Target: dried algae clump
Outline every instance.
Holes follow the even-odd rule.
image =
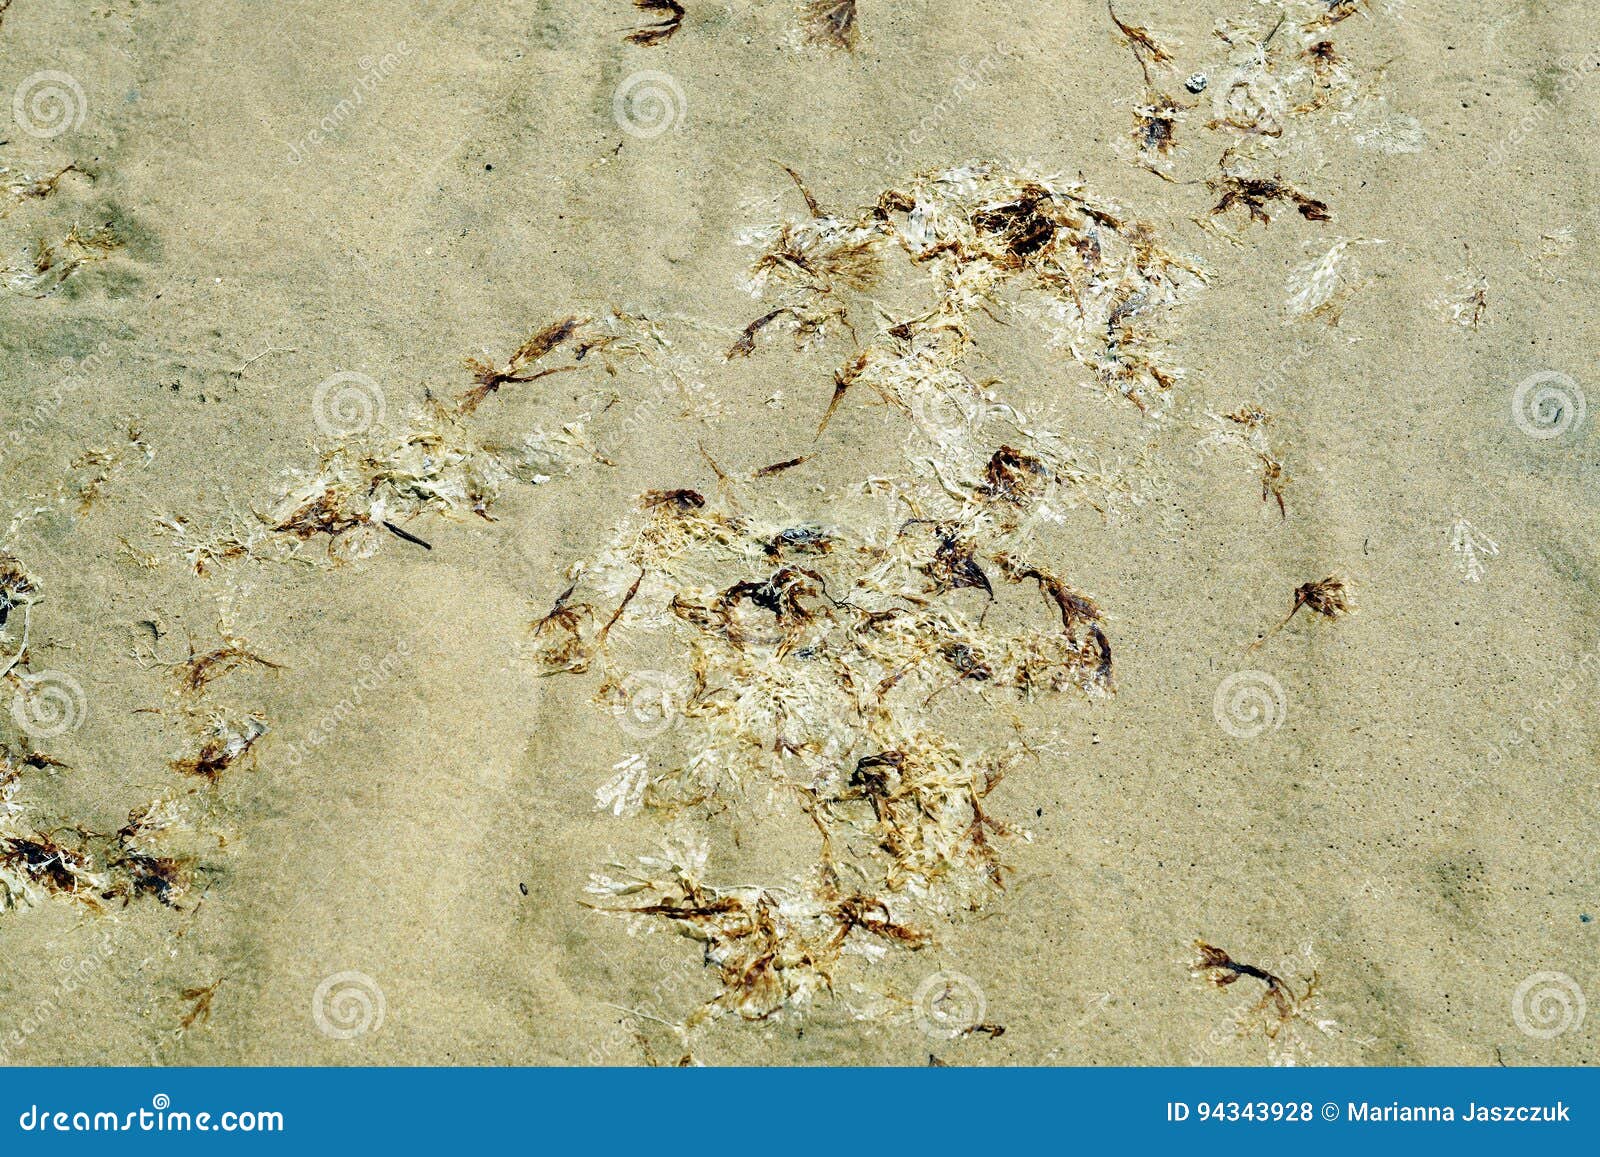
[[[1239,1017],[1239,1032],[1241,1036],[1258,1031],[1270,1040],[1275,1040],[1294,1020],[1307,1017],[1307,1007],[1316,996],[1319,978],[1314,973],[1300,993],[1276,975],[1259,967],[1235,961],[1222,949],[1197,940],[1195,946],[1197,957],[1190,967],[1191,975],[1216,988],[1227,988],[1245,977],[1260,982],[1266,987],[1259,1001]]]
[[[8,288],[22,296],[42,298],[52,295],[82,267],[104,259],[123,245],[122,241],[109,225],[83,229],[74,224],[59,240],[48,241],[41,238],[31,246],[22,264],[9,266],[4,271]]]
[[[1198,267],[1163,248],[1152,228],[1076,184],[991,164],[977,163],[920,174],[904,189],[887,190],[868,208],[844,219],[822,213],[807,192],[811,218],[752,231],[746,238],[764,249],[754,266],[751,288],[758,296],[777,297],[776,308],[748,327],[732,353],[749,353],[758,330],[782,317],[792,317],[801,338],[821,333],[834,318],[848,324],[853,293],[884,276],[881,258],[888,245],[900,249],[934,295],[931,307],[908,318],[875,320],[876,340],[838,370],[826,422],[849,390],[861,384],[915,415],[945,396],[972,397],[977,391],[963,367],[976,342],[971,325],[978,314],[1007,309],[1043,325],[1052,343],[1064,348],[1108,389],[1145,409],[1174,385],[1181,371],[1168,364],[1161,335],[1166,314],[1204,283]]]
[[[634,0],[634,5],[644,13],[661,17],[656,22],[636,29],[625,37],[627,42],[641,46],[648,47],[665,43],[678,31],[686,15],[686,9],[674,0]]]
[[[1296,588],[1291,610],[1272,630],[1252,645],[1252,649],[1258,647],[1285,627],[1303,607],[1331,622],[1336,621],[1353,612],[1355,608],[1347,580],[1334,574],[1323,579],[1306,582]]]
[[[805,38],[810,43],[837,49],[854,50],[859,34],[857,23],[857,0],[807,0],[801,5]]]
[[[969,749],[932,724],[928,706],[940,695],[962,686],[980,696],[1031,700],[1075,689],[1094,695],[1111,690],[1111,654],[1098,605],[1049,570],[1024,560],[1025,514],[1052,483],[1042,462],[1007,447],[949,517],[901,516],[865,530],[848,520],[762,521],[687,489],[647,492],[636,518],[602,557],[573,569],[573,583],[532,627],[535,646],[550,673],[603,669],[600,697],[635,734],[655,734],[669,714],[679,758],[626,757],[597,793],[597,804],[620,815],[644,809],[709,819],[754,798],[784,810],[818,839],[818,859],[806,877],[779,885],[713,889],[702,886],[693,854],[656,860],[654,870],[596,882],[607,909],[660,920],[708,944],[707,959],[721,974],[724,990],[699,1016],[728,1011],[759,1020],[832,988],[834,968],[849,945],[914,949],[931,942],[933,926],[989,899],[1005,886],[1004,842],[1028,836],[990,813],[990,796],[1028,750],[1014,743],[995,750]],[[663,635],[686,661],[680,674],[628,669],[616,654]],[[1011,586],[1038,599],[1001,597]]]
[[[313,468],[287,471],[291,480],[274,501],[235,517],[227,527],[202,529],[182,516],[158,518],[158,526],[177,543],[179,556],[196,574],[205,575],[218,563],[247,558],[313,562],[301,549],[310,542],[323,544],[327,560],[336,564],[373,555],[388,534],[426,550],[432,544],[402,525],[428,514],[451,516],[470,514],[493,522],[493,506],[511,484],[542,485],[586,462],[611,463],[589,440],[587,412],[553,430],[539,426],[512,444],[484,437],[470,420],[483,403],[509,384],[533,382],[555,373],[596,366],[612,377],[626,370],[651,378],[651,385],[681,402],[683,410],[702,418],[715,417],[715,407],[701,396],[704,386],[684,373],[682,355],[654,322],[612,310],[593,318],[570,316],[537,330],[503,362],[480,358],[466,359],[476,384],[450,405],[429,391],[395,431],[379,425],[329,440]],[[548,364],[558,352],[571,358],[565,365]]]
[[[535,364],[564,343],[568,342],[585,322],[576,317],[569,317],[553,323],[536,332],[515,351],[505,364],[498,366],[486,360],[474,357],[466,360],[478,385],[461,398],[458,408],[460,413],[472,413],[485,398],[499,390],[503,384],[531,382],[550,375],[580,368],[575,365],[534,368]]]

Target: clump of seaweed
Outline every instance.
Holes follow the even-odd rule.
[[[668,815],[715,814],[753,796],[787,806],[819,839],[817,863],[809,875],[782,885],[711,888],[703,883],[704,855],[682,849],[624,877],[596,880],[607,910],[658,919],[708,944],[707,959],[720,973],[724,990],[690,1021],[729,1012],[760,1020],[832,989],[834,969],[849,942],[915,949],[931,942],[931,923],[980,904],[1005,888],[1004,843],[1028,835],[992,814],[990,797],[1027,750],[1018,744],[991,751],[964,746],[923,718],[931,701],[960,687],[979,697],[1028,702],[1074,689],[1095,696],[1112,690],[1111,652],[1099,606],[1048,568],[1028,559],[1028,516],[1055,482],[1043,461],[1006,446],[994,454],[983,477],[941,510],[912,510],[866,531],[857,518],[765,521],[687,489],[648,492],[610,549],[570,572],[571,584],[532,628],[535,653],[548,673],[603,669],[598,697],[629,726],[651,734],[680,721],[686,758],[659,763],[629,756],[596,794],[597,805],[621,815],[647,809]],[[688,667],[680,676],[627,670],[612,651],[662,634],[674,640]],[[1038,591],[1044,605],[1003,595],[1012,585]]]
[[[194,754],[176,759],[170,764],[178,773],[204,779],[215,785],[225,772],[254,751],[255,745],[268,731],[266,720],[252,714],[241,720],[235,720],[220,712],[213,712],[198,749]]]
[[[587,461],[610,462],[589,440],[587,412],[553,430],[539,427],[512,444],[485,438],[468,421],[483,401],[510,383],[524,383],[593,363],[614,377],[626,369],[648,376],[699,417],[715,416],[701,396],[704,386],[687,375],[672,341],[651,320],[611,311],[594,318],[567,317],[535,331],[504,363],[467,359],[477,384],[451,406],[429,391],[396,432],[373,428],[353,432],[326,443],[314,468],[288,471],[292,480],[269,505],[235,517],[222,529],[201,529],[181,515],[157,519],[158,527],[177,542],[179,558],[197,575],[206,575],[219,563],[252,557],[305,561],[304,545],[322,542],[329,562],[341,563],[374,555],[387,535],[427,550],[433,546],[405,525],[425,515],[471,515],[493,522],[493,507],[510,484],[541,485]],[[572,364],[554,366],[538,364],[560,347],[571,354]]]
[[[108,880],[85,851],[60,843],[50,835],[35,831],[25,835],[14,831],[0,830],[0,910],[17,907],[30,902],[38,889],[49,895],[66,897],[97,910],[99,893],[108,886]]]
[[[750,353],[756,332],[781,317],[793,317],[801,339],[823,332],[830,319],[850,320],[851,293],[882,276],[880,251],[888,244],[901,250],[935,293],[935,304],[912,317],[875,320],[878,338],[837,371],[829,416],[851,388],[862,385],[915,416],[954,398],[984,405],[963,367],[976,342],[972,327],[975,314],[1005,307],[1046,326],[1054,343],[1091,371],[1103,386],[1145,410],[1176,383],[1180,372],[1167,364],[1159,333],[1163,317],[1205,281],[1196,265],[1164,249],[1151,227],[1073,183],[982,162],[956,168],[919,173],[906,188],[886,190],[873,205],[845,218],[822,212],[802,185],[811,217],[747,234],[763,250],[754,267],[751,289],[757,296],[782,295],[775,308],[748,327],[730,354]]]
[[[534,369],[535,364],[571,338],[585,322],[582,318],[567,317],[538,330],[519,346],[504,364],[498,366],[482,358],[473,357],[466,360],[478,384],[460,399],[458,408],[460,413],[472,413],[486,397],[498,391],[503,384],[531,382],[550,375],[580,368],[576,365],[546,367]]]
[[[244,666],[253,665],[272,670],[281,670],[280,664],[264,658],[250,650],[239,639],[225,639],[224,645],[203,653],[196,653],[191,645],[190,658],[175,666],[175,677],[178,690],[183,694],[196,695],[204,692],[210,683]]]
[[[855,49],[859,34],[857,23],[857,0],[806,0],[801,6],[804,34],[808,43],[849,51]]]
[[[35,175],[20,173],[10,179],[5,186],[5,194],[10,202],[0,213],[0,218],[5,217],[18,206],[29,200],[43,200],[55,193],[60,182],[68,173],[83,173],[75,163],[70,163],[51,172]],[[0,177],[12,170],[0,168]]]
[[[122,245],[122,240],[109,225],[86,228],[74,225],[57,241],[47,241],[41,238],[32,247],[23,265],[7,267],[6,286],[20,295],[36,298],[51,296],[75,273],[84,266],[106,258]]]
[[[130,812],[127,823],[115,833],[108,857],[113,882],[104,895],[106,899],[121,898],[125,905],[141,897],[151,897],[166,907],[178,909],[193,891],[205,870],[193,851],[172,849],[168,845],[184,831],[184,815],[175,799],[162,799]]]
[[[666,42],[678,31],[686,15],[686,9],[674,0],[634,0],[634,6],[643,12],[662,17],[654,23],[644,26],[628,34],[625,38],[626,42],[645,47],[655,46]]]
[[[1300,993],[1278,976],[1260,967],[1235,961],[1223,950],[1197,939],[1195,946],[1197,957],[1190,967],[1191,975],[1216,988],[1226,988],[1246,977],[1260,982],[1266,987],[1260,1000],[1239,1018],[1239,1032],[1241,1036],[1257,1031],[1273,1041],[1296,1019],[1307,1017],[1307,1007],[1316,996],[1319,977],[1314,973]]]
[[[1339,620],[1355,610],[1347,580],[1334,575],[1301,584],[1295,589],[1291,611],[1272,630],[1251,646],[1253,650],[1284,628],[1302,608],[1307,609],[1331,622]]]
[[[1267,225],[1272,221],[1271,206],[1281,203],[1289,204],[1308,221],[1331,221],[1331,212],[1326,202],[1313,197],[1277,176],[1251,175],[1228,169],[1230,155],[1224,157],[1222,173],[1207,183],[1220,197],[1211,210],[1212,217],[1223,215],[1234,207],[1245,208],[1251,221]]]
[[[209,1023],[215,998],[226,977],[220,977],[209,985],[188,987],[182,990],[179,995],[180,1000],[187,1002],[190,1006],[181,1018],[178,1030],[180,1034],[189,1031],[198,1024]]]

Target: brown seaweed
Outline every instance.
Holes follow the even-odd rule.
[[[499,367],[482,358],[469,357],[466,362],[478,384],[459,399],[458,412],[471,413],[490,395],[497,392],[503,384],[531,382],[555,373],[573,370],[576,366],[549,367],[532,370],[533,365],[572,337],[587,319],[570,316],[550,324],[532,335]]]
[[[681,27],[687,10],[675,0],[634,0],[635,7],[646,13],[662,15],[662,19],[653,24],[646,25],[628,34],[624,39],[629,43],[647,47],[659,45],[670,39]]]
[[[1335,621],[1349,614],[1355,609],[1346,580],[1336,575],[1300,584],[1295,591],[1291,610],[1273,629],[1253,644],[1251,650],[1259,646],[1285,627],[1303,607],[1330,621]]]
[[[1222,215],[1235,206],[1244,208],[1252,221],[1270,225],[1272,218],[1269,206],[1278,202],[1290,203],[1306,219],[1312,221],[1331,221],[1331,211],[1326,203],[1310,196],[1278,177],[1254,177],[1225,172],[1207,183],[1221,195],[1211,211],[1212,216]]]
[[[1266,987],[1262,996],[1249,1015],[1259,1018],[1261,1030],[1270,1039],[1275,1039],[1284,1026],[1301,1014],[1304,1006],[1316,993],[1318,978],[1314,973],[1303,992],[1298,993],[1280,977],[1259,967],[1235,961],[1224,950],[1198,940],[1194,944],[1198,956],[1190,968],[1191,974],[1216,988],[1225,988],[1244,978],[1256,979]],[[1248,1026],[1241,1022],[1241,1034]]]
[[[857,0],[806,0],[802,7],[805,36],[809,43],[850,51],[855,48],[858,40],[857,11]]]
[[[281,670],[283,666],[251,651],[235,640],[228,640],[223,646],[204,653],[196,653],[191,645],[189,660],[177,665],[175,672],[179,690],[189,694],[203,693],[210,683],[246,665],[254,665],[273,670]]]

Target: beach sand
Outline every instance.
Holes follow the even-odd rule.
[[[1344,64],[1383,104],[1317,113],[1282,142],[1284,175],[1330,208],[1327,221],[1275,204],[1269,225],[1211,211],[1227,129],[1206,128],[1230,63],[1216,21],[1265,11],[1245,0],[1117,5],[1173,52],[1152,75],[1187,104],[1169,177],[1140,166],[1128,138],[1145,88],[1137,58],[1098,1],[861,4],[854,51],[802,43],[795,4],[687,1],[683,27],[654,47],[623,38],[652,17],[623,2],[166,4],[15,0],[0,20],[0,96],[52,85],[62,101],[26,106],[0,132],[5,181],[66,171],[48,194],[0,201],[3,549],[38,583],[25,659],[7,676],[10,699],[52,672],[72,708],[63,729],[0,715],[7,746],[61,763],[22,767],[9,823],[69,843],[116,830],[152,799],[175,800],[203,871],[178,905],[36,892],[0,917],[0,1052],[10,1064],[635,1064],[691,1057],[706,1064],[1578,1064],[1600,1060],[1582,993],[1597,994],[1597,561],[1595,323],[1596,31],[1576,3],[1374,3],[1328,29]],[[799,519],[871,477],[928,477],[899,408],[858,390],[817,437],[838,367],[877,335],[834,327],[804,348],[776,323],[745,359],[723,354],[766,305],[749,295],[750,227],[810,216],[785,164],[828,212],[852,213],[914,177],[976,160],[1061,176],[1148,223],[1207,279],[1164,323],[1166,352],[1184,375],[1146,415],[1014,313],[975,311],[971,375],[1140,485],[1115,503],[1074,503],[1038,531],[1039,550],[1104,611],[1117,694],[1018,701],[1014,692],[947,693],[927,713],[975,742],[1023,731],[1043,748],[985,798],[987,811],[1032,833],[1007,842],[1005,892],[933,924],[927,948],[843,957],[829,993],[760,1021],[728,1014],[681,1038],[672,1028],[722,991],[696,940],[585,907],[590,873],[655,848],[670,820],[597,808],[594,793],[631,753],[666,762],[691,732],[640,739],[596,700],[600,674],[548,676],[528,656],[530,629],[652,489],[690,488]],[[469,419],[476,436],[508,446],[581,420],[583,444],[540,484],[508,482],[491,511],[403,519],[431,550],[375,530],[373,555],[332,566],[323,535],[284,558],[224,558],[194,574],[169,523],[181,517],[196,537],[254,526],[329,444],[324,382],[351,373],[397,432],[429,392],[453,400],[473,384],[464,357],[502,358],[543,324],[613,309],[666,336],[648,372],[588,368],[502,388]],[[816,861],[816,832],[796,805],[761,792],[687,817],[712,845],[712,881],[783,885]],[[1189,974],[1199,939],[1316,994],[1275,1039],[1233,1023],[1265,990],[1252,978],[1218,989]],[[217,710],[271,728],[215,785],[177,770]],[[1260,403],[1286,479],[1281,514],[1225,416]],[[1295,272],[1346,239],[1351,266],[1328,309],[1294,316]],[[121,244],[56,280],[28,246],[108,225]],[[1336,573],[1348,580],[1359,610],[1332,622],[1303,610],[1274,635],[1300,584]],[[230,639],[261,657],[185,696],[173,670]],[[617,92],[643,82],[666,98],[665,125],[633,123]],[[903,260],[880,299],[899,317],[927,292]],[[644,639],[630,655],[646,669],[683,670],[683,647]],[[967,1005],[951,1028],[927,1002],[953,984]],[[754,483],[751,471],[807,454],[808,462]],[[1545,407],[1513,405],[1526,381]]]

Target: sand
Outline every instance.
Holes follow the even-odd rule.
[[[1594,333],[1595,31],[1574,3],[1375,3],[1331,30],[1349,70],[1381,88],[1399,143],[1317,116],[1283,171],[1330,207],[1333,219],[1208,217],[1224,131],[1211,130],[1220,18],[1259,10],[1241,0],[1120,5],[1175,53],[1162,85],[1190,104],[1169,182],[1140,166],[1127,140],[1143,85],[1135,58],[1097,1],[862,4],[854,52],[800,44],[790,2],[697,3],[665,44],[625,43],[642,19],[627,3],[155,5],[15,0],[0,23],[0,88],[9,95],[44,70],[67,75],[68,123],[0,128],[5,179],[77,169],[0,217],[6,261],[26,264],[30,242],[108,223],[124,243],[53,287],[15,279],[0,296],[4,549],[39,582],[27,655],[7,681],[59,671],[79,689],[72,726],[30,743],[63,766],[25,767],[15,798],[31,830],[113,832],[153,798],[180,799],[208,869],[179,906],[43,894],[0,916],[0,1051],[14,1064],[635,1064],[691,1056],[706,1064],[1576,1064],[1600,1059],[1581,995],[1596,988],[1596,497]],[[727,1015],[681,1041],[671,1028],[720,992],[697,942],[586,909],[588,873],[653,848],[666,821],[596,808],[595,791],[642,742],[595,700],[598,675],[547,677],[527,657],[529,629],[653,487],[719,491],[709,456],[756,502],[799,515],[871,476],[918,476],[902,412],[861,396],[814,437],[852,338],[836,328],[807,349],[776,327],[747,359],[722,354],[757,315],[741,229],[808,216],[784,163],[834,212],[977,157],[1074,179],[1153,226],[1209,278],[1165,329],[1182,380],[1151,416],[1107,393],[1035,327],[981,320],[979,367],[1004,397],[1148,482],[1135,501],[1073,507],[1041,532],[1041,550],[1106,612],[1118,693],[1015,707],[1046,752],[995,788],[988,810],[1033,834],[1011,843],[1005,895],[935,926],[935,945],[841,965],[833,994],[760,1022]],[[429,390],[451,400],[472,384],[463,357],[501,358],[549,320],[611,309],[652,320],[674,344],[655,373],[581,371],[505,388],[470,419],[475,432],[510,445],[581,419],[589,446],[542,484],[508,483],[488,519],[430,514],[405,522],[432,550],[385,535],[375,555],[332,566],[319,538],[295,561],[235,558],[194,574],[160,520],[252,526],[329,442],[314,398],[333,374],[365,375],[397,431]],[[758,797],[695,822],[714,844],[715,879],[784,881],[816,856],[805,817]],[[1189,973],[1197,938],[1317,992],[1277,1040],[1233,1025],[1261,986],[1211,987]],[[259,715],[272,729],[215,787],[174,770],[213,710]],[[1287,479],[1281,515],[1248,451],[1210,438],[1250,402],[1266,405]],[[1346,238],[1358,270],[1330,311],[1293,316],[1294,272]],[[245,665],[189,700],[175,693],[172,666],[227,637],[280,666]],[[1360,610],[1333,623],[1303,612],[1254,651],[1305,581],[1345,576]],[[625,132],[614,96],[642,70],[673,103],[665,132]],[[1007,696],[960,693],[938,709],[974,734],[1010,730]],[[928,1022],[930,976],[982,993],[982,1017]],[[1271,717],[1231,714],[1219,686],[1244,671]],[[1565,404],[1513,417],[1516,388],[1536,374]],[[812,461],[754,485],[751,470],[809,453]],[[1208,60],[1213,87],[1191,98],[1181,81]]]

